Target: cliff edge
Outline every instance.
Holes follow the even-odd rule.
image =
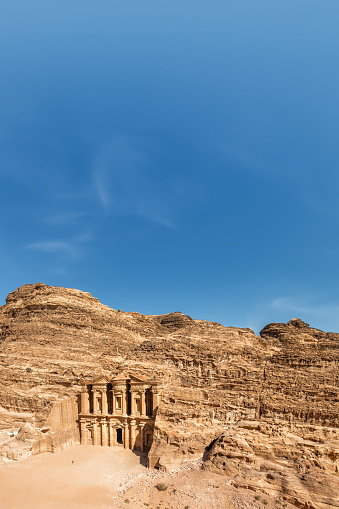
[[[215,469],[229,477],[234,484],[271,493],[282,492],[288,501],[305,508],[339,507],[339,398],[339,334],[322,332],[295,318],[286,324],[274,323],[265,326],[258,337],[253,331],[190,318],[178,312],[157,316],[146,316],[138,313],[117,311],[102,304],[88,293],[73,289],[53,287],[40,283],[24,286],[9,294],[0,311],[0,458],[15,459],[45,451],[55,451],[79,442],[78,410],[81,386],[84,381],[102,374],[112,377],[120,370],[142,378],[151,378],[155,375],[162,385],[162,399],[156,419],[155,437],[150,453],[153,464],[170,471],[185,462],[201,459],[205,469]]]

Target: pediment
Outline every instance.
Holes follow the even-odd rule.
[[[118,373],[118,375],[117,375],[112,379],[112,383],[116,381],[125,381],[129,380],[129,376],[125,375],[127,374],[122,373]]]
[[[140,383],[144,383],[147,381],[144,379],[142,379],[135,376],[130,376],[130,378],[131,382]]]
[[[149,383],[149,381],[145,379],[142,379],[138,377],[134,376],[130,376],[130,380],[131,384],[140,384],[144,385]]]
[[[99,375],[93,379],[91,383],[94,385],[101,384],[105,384],[110,383],[110,378],[104,375]]]

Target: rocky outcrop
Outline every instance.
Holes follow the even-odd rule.
[[[89,294],[78,290],[52,287],[39,283],[24,286],[9,295],[0,312],[0,456],[13,459],[44,451],[54,451],[79,441],[77,417],[80,390],[82,382],[102,373],[112,378],[120,369],[141,378],[151,378],[155,375],[162,384],[162,399],[156,419],[155,439],[149,457],[149,465],[169,470],[189,461],[204,458],[205,468],[216,469],[240,485],[266,491],[279,491],[300,507],[339,507],[334,491],[339,492],[338,464],[339,430],[339,373],[339,334],[321,332],[296,318],[285,324],[269,324],[257,336],[252,331],[194,319],[177,312],[160,316],[147,316],[132,312],[117,311],[103,305]]]
[[[339,482],[338,475],[339,453],[339,444],[337,440],[330,441],[325,438],[324,429],[300,424],[296,425],[292,428],[287,426],[282,422],[274,422],[260,421],[242,421],[230,427],[212,444],[203,467],[207,470],[222,472],[231,479],[233,486],[248,488],[268,495],[283,496],[284,500],[299,507],[318,509],[324,507],[339,507]]]

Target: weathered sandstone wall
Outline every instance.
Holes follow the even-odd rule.
[[[315,330],[297,318],[286,324],[269,324],[258,337],[249,329],[242,329],[199,320],[177,313],[160,316],[150,316],[113,310],[103,305],[89,294],[77,290],[52,287],[40,283],[21,287],[7,297],[6,304],[0,308],[0,432],[3,436],[0,457],[15,458],[46,450],[56,450],[78,442],[77,413],[77,396],[83,381],[101,373],[113,376],[120,365],[126,372],[143,378],[156,376],[163,384],[163,395],[156,421],[155,441],[150,452],[150,465],[170,469],[185,461],[204,457],[206,468],[215,468],[229,476],[236,476],[238,483],[264,490],[281,490],[298,503],[321,503],[317,507],[339,507],[339,500],[318,484],[314,494],[310,488],[312,476],[316,473],[326,486],[336,485],[339,493],[339,373],[339,335]]]

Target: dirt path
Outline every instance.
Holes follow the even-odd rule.
[[[227,477],[202,471],[197,467],[170,474],[166,474],[145,468],[145,456],[141,456],[119,447],[113,447],[74,446],[59,453],[35,456],[19,462],[11,462],[0,466],[0,509],[213,509],[254,509],[292,507],[284,504],[276,505],[276,500],[264,495],[257,499],[258,495],[249,490],[241,490],[230,486]],[[155,486],[162,482],[167,488],[160,492]]]
[[[111,448],[106,447],[76,446],[55,454],[46,454],[35,456],[23,461],[5,464],[0,467],[0,509],[92,509],[105,507],[112,494],[110,483],[117,487],[124,481],[127,471],[129,476],[141,476],[146,469],[140,462],[140,457],[119,447]]]

